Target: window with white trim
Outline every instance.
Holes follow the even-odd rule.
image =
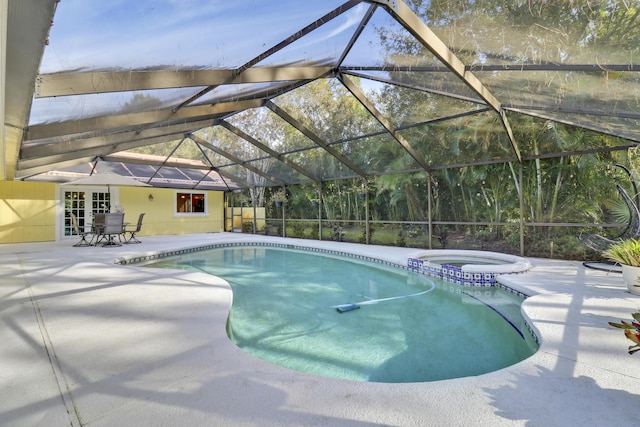
[[[202,215],[207,213],[206,193],[176,192],[176,205],[175,214],[198,214]]]

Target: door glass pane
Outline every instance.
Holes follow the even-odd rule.
[[[92,199],[91,214],[92,218],[96,213],[110,213],[110,193],[106,192],[107,193],[97,192],[92,192]]]
[[[64,231],[64,236],[70,236],[78,234],[73,229],[71,217],[71,213],[75,214],[78,222],[78,226],[80,229],[84,229],[86,220],[85,215],[85,192],[79,191],[65,191],[65,208]]]

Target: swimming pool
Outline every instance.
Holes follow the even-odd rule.
[[[151,263],[146,266],[201,271],[224,278],[233,288],[233,303],[227,327],[229,337],[248,353],[284,367],[317,375],[361,381],[390,382],[422,382],[483,374],[517,363],[534,353],[537,346],[520,314],[520,299],[498,288],[473,289],[427,277],[402,269],[358,259],[339,257],[330,254],[269,247],[229,247],[185,254]],[[354,303],[359,308],[341,313],[336,308]]]

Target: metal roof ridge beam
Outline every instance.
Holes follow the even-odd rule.
[[[379,82],[410,89],[422,92],[429,93],[465,102],[468,102],[476,104],[487,105],[480,98],[472,98],[467,96],[455,94],[440,90],[423,87],[417,85],[385,78],[360,73],[351,71],[341,71],[342,74]]]
[[[246,63],[238,69],[241,72],[248,68],[249,68],[281,50],[297,40],[301,38],[337,17],[343,14],[352,8],[360,4],[362,0],[349,0],[344,3],[313,22],[288,37],[272,47],[265,51]]]
[[[615,111],[611,110],[590,110],[579,107],[570,107],[559,105],[550,106],[538,105],[526,105],[506,104],[502,107],[508,111],[517,111],[521,110],[525,111],[542,111],[550,113],[563,113],[582,116],[589,115],[596,116],[620,118],[640,120],[640,113],[632,112],[627,112],[619,110]]]
[[[603,134],[635,142],[640,144],[640,137],[634,139],[632,136],[599,126],[596,126],[583,123],[566,119],[555,117],[551,115],[523,109],[515,108],[511,108],[510,110],[517,113],[550,121],[576,127]]]
[[[286,165],[297,171],[303,175],[317,183],[321,180],[311,172],[272,149],[245,132],[224,120],[219,120],[213,124],[218,124],[234,134],[244,140],[270,155]]]
[[[368,174],[358,166],[353,163],[350,159],[343,154],[339,152],[332,147],[325,141],[308,128],[302,123],[293,117],[281,108],[269,100],[264,105],[292,126],[327,152],[363,178],[366,178]]]
[[[247,169],[255,173],[272,182],[282,186],[286,184],[279,179],[269,174],[258,169],[232,154],[206,141],[200,137],[193,134],[189,134],[188,137],[196,143],[201,145],[205,147]]]
[[[375,3],[383,4],[388,12],[424,46],[431,52],[454,73],[461,79],[489,105],[498,112],[501,108],[500,103],[486,87],[479,81],[475,75],[467,70],[465,65],[427,25],[401,0],[368,0]]]
[[[337,62],[337,65],[340,66],[343,62],[349,53],[364,30],[374,13],[378,5],[372,4],[367,11],[361,21],[341,55]]]
[[[215,116],[220,114],[258,107],[262,106],[262,100],[253,100],[221,103],[210,105],[186,107],[178,113],[174,113],[170,108],[162,110],[94,117],[85,119],[30,126],[27,131],[25,140],[30,141],[87,132],[126,128],[134,126],[154,125],[166,121],[173,121],[183,119],[195,119]]]
[[[466,65],[465,68],[470,71],[482,71],[486,72],[499,71],[514,71],[518,72],[527,71],[563,71],[604,72],[610,71],[629,72],[640,71],[640,64],[613,64],[609,63],[603,64],[595,64],[571,63],[567,64],[551,63],[520,63],[495,65],[489,64],[478,64]],[[407,65],[387,64],[378,66],[374,65],[368,66],[360,66],[356,65],[344,66],[341,68],[351,71],[375,71],[398,72],[406,71],[419,72],[450,72],[449,68],[444,66],[424,65]]]
[[[205,86],[225,84],[236,84],[274,82],[297,80],[308,80],[318,78],[331,72],[334,67],[328,66],[308,67],[263,67],[248,69],[239,75],[233,70],[171,70],[149,71],[111,71],[40,74],[36,79],[35,98],[132,91]]]
[[[424,46],[431,52],[470,88],[476,93],[490,106],[498,113],[509,138],[510,142],[518,160],[521,161],[521,156],[519,148],[516,142],[508,120],[499,100],[489,91],[471,71],[468,71],[465,65],[447,46],[402,0],[367,0],[375,3],[382,4],[388,12]]]
[[[430,167],[426,161],[392,125],[382,114],[369,100],[365,95],[347,76],[338,73],[338,78],[347,89],[351,93],[387,131],[424,170],[429,171]]]

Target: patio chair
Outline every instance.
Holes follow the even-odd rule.
[[[121,240],[120,236],[124,233],[123,232],[124,213],[106,213],[105,216],[105,221],[102,233],[102,235],[106,237],[106,242],[102,244],[103,247],[122,246]],[[116,236],[119,239],[116,242]]]
[[[94,216],[92,226],[92,232],[95,236],[95,240],[94,245],[98,245],[101,241],[105,239],[103,233],[105,221],[105,213],[95,213]]]
[[[91,239],[88,241],[86,240],[87,236],[91,235],[92,233],[80,229],[76,215],[74,213],[70,213],[72,225],[73,230],[75,234],[81,237],[80,241],[73,245],[74,247],[91,246]]]
[[[141,243],[141,241],[136,238],[136,234],[141,230],[143,220],[145,213],[141,213],[138,218],[137,224],[135,228],[131,228],[125,227],[124,232],[125,233],[129,233],[129,238],[125,239],[124,243],[127,244]]]

